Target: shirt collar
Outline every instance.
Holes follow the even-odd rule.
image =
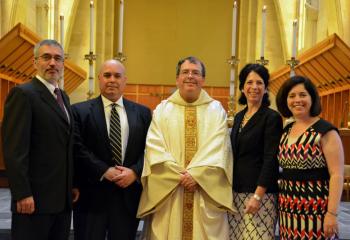
[[[106,108],[110,106],[110,105],[114,103],[116,104],[120,107],[124,108],[123,99],[122,95],[116,102],[114,102],[110,101],[110,100],[102,95],[101,96],[104,108]]]
[[[203,89],[202,88],[199,96],[197,100],[191,103],[186,102],[181,96],[178,89],[167,99],[171,102],[184,106],[197,106],[205,104],[207,104],[213,101],[214,99],[209,96],[207,92]]]
[[[55,86],[44,79],[40,76],[38,75],[36,75],[36,78],[46,86],[53,95],[55,88],[58,88],[58,85]]]

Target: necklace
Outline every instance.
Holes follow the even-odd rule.
[[[246,113],[243,118],[244,121],[248,121],[251,117],[251,114],[249,117]]]
[[[249,120],[250,119],[252,115],[248,116],[247,114],[244,114],[243,119],[241,123],[239,129],[239,131],[240,133],[242,129]]]

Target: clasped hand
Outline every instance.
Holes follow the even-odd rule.
[[[113,167],[110,167],[106,172],[104,175],[105,178],[110,181],[115,183],[117,185],[122,188],[125,188],[132,184],[137,178],[137,176],[135,172],[131,169],[121,166],[117,166]]]
[[[197,185],[196,181],[193,178],[187,171],[182,171],[180,177],[180,185],[181,185],[188,191],[193,192],[197,189]]]

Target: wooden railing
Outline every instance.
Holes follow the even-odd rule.
[[[152,110],[163,100],[170,96],[176,89],[176,85],[158,85],[136,84],[128,84],[124,92],[124,97],[147,106]],[[212,97],[217,100],[221,102],[224,108],[227,109],[227,105],[229,93],[229,89],[226,87],[217,87],[207,86],[203,88],[208,92],[208,94]]]

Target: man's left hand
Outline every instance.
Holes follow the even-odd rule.
[[[119,187],[124,188],[128,187],[130,185],[137,179],[137,175],[136,174],[132,169],[121,166],[117,166],[116,169],[120,170],[122,172],[112,180],[119,186]]]

